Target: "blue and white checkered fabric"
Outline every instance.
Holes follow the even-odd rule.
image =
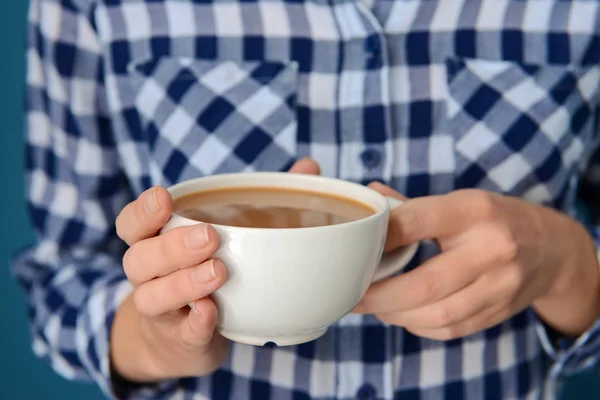
[[[130,290],[120,264],[123,248],[114,231],[114,219],[123,206],[152,184],[169,185],[188,178],[230,171],[285,170],[299,157],[310,156],[320,162],[324,174],[363,183],[378,179],[411,197],[443,193],[459,188],[480,188],[517,196],[574,214],[578,193],[584,193],[592,215],[600,215],[600,156],[594,157],[600,76],[600,1],[586,0],[32,0],[29,17],[28,78],[28,195],[39,242],[15,260],[15,271],[30,295],[35,352],[67,378],[93,379],[110,394],[108,348],[110,326],[117,307]],[[465,338],[446,342],[426,340],[367,316],[348,315],[315,342],[278,349],[235,345],[225,366],[210,376],[170,381],[132,393],[131,398],[220,399],[516,399],[552,398],[555,380],[596,364],[600,357],[600,323],[572,344],[552,341],[532,311],[527,310],[500,325]],[[433,245],[424,244],[413,266],[436,253]]]

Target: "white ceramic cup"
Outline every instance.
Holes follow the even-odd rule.
[[[402,205],[401,201],[386,197],[367,187],[342,180],[302,174],[258,172],[217,175],[186,181],[170,187],[169,191],[173,199],[205,190],[254,186],[301,189],[337,195],[356,200],[374,209],[377,213],[365,218],[341,224],[316,227],[281,229],[244,228],[212,224],[219,234],[220,245],[214,256],[224,262],[229,276],[222,287],[212,295],[219,312],[217,329],[225,338],[242,343],[257,345],[273,342],[280,346],[297,344],[313,340],[324,334],[329,326],[351,311],[364,294],[372,282],[392,275],[404,267],[416,253],[417,243],[404,247],[382,257],[386,236],[390,208]],[[199,222],[174,214],[160,233],[177,227],[193,225]]]

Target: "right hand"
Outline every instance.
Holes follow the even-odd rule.
[[[123,209],[116,221],[117,234],[130,246],[123,258],[124,270],[134,289],[132,293],[119,308],[113,326],[111,353],[113,365],[122,376],[132,381],[154,381],[168,378],[203,375],[211,372],[219,367],[227,353],[227,341],[214,332],[217,319],[217,310],[213,301],[208,297],[224,283],[226,278],[226,269],[221,261],[211,258],[218,248],[219,240],[217,233],[211,225],[200,223],[191,227],[179,227],[159,236],[155,235],[168,221],[172,212],[172,199],[167,190],[161,187],[152,187]],[[193,303],[193,308],[188,307],[188,303]]]
[[[194,226],[175,228],[160,236],[155,235],[169,221],[172,211],[172,199],[167,190],[161,187],[152,187],[123,209],[116,221],[117,234],[130,246],[123,259],[124,270],[134,289],[132,293],[118,309],[112,328],[111,359],[114,369],[123,377],[136,382],[155,381],[171,378],[207,375],[220,367],[228,352],[228,341],[215,332],[217,317],[217,308],[209,296],[225,283],[227,271],[221,260],[212,258],[219,245],[218,233],[210,225],[201,223]],[[301,160],[294,165],[289,172],[319,174],[319,166],[311,160]]]

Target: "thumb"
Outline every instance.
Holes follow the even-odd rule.
[[[303,158],[294,164],[289,171],[291,173],[298,173],[305,174],[320,175],[320,168],[318,164],[313,160],[309,158]]]

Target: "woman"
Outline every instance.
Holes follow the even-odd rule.
[[[591,1],[445,1],[403,0],[205,1],[33,0],[29,16],[28,81],[28,182],[31,211],[40,242],[17,261],[15,269],[32,301],[35,351],[65,377],[95,380],[108,395],[124,398],[292,399],[413,398],[447,399],[542,398],[555,396],[558,379],[598,363],[600,335],[600,277],[594,227],[586,228],[572,217],[584,171],[593,171],[600,72],[599,3]],[[172,202],[164,187],[192,177],[243,170],[287,170],[291,167],[294,173],[320,173],[366,184],[385,194],[411,199],[391,217],[387,250],[416,241],[425,241],[410,271],[372,286],[356,309],[315,342],[284,348],[254,347],[229,343],[214,332],[217,311],[209,296],[226,280],[227,266],[212,257],[219,240],[211,226],[201,225],[154,237],[171,212]]]

